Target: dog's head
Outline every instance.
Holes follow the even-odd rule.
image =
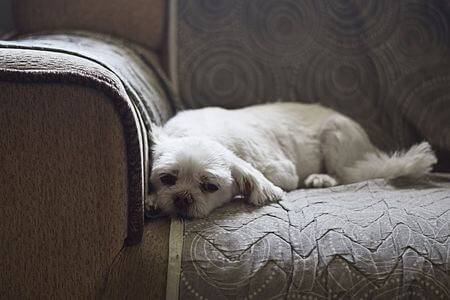
[[[172,137],[166,137],[162,138],[159,136],[154,138],[152,171],[150,180],[153,191],[156,195],[156,206],[165,214],[172,215],[176,214],[186,217],[203,217],[207,215],[214,209],[229,201],[238,193],[239,189],[233,176],[233,165],[229,158],[229,154],[223,146],[207,138],[183,137],[178,138]]]

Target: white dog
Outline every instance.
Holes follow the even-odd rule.
[[[229,201],[238,195],[242,195],[250,203],[259,206],[282,199],[284,191],[291,191],[300,187],[330,187],[339,184],[347,184],[374,178],[420,177],[428,172],[437,161],[428,143],[424,142],[414,146],[405,152],[397,152],[389,155],[376,148],[371,142],[361,126],[350,119],[330,109],[315,104],[283,103],[274,103],[233,110],[228,110],[215,107],[180,112],[162,128],[158,127],[153,128],[153,163],[150,181],[153,190],[146,200],[146,209],[151,209],[156,205],[165,214],[177,214],[187,217],[205,217],[214,209]]]

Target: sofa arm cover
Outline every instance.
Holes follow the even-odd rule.
[[[0,134],[2,138],[0,145],[0,244],[0,294],[8,298],[19,296],[29,298],[39,296],[63,298],[70,296],[85,298],[99,296],[106,284],[113,261],[122,248],[125,240],[127,244],[136,244],[141,240],[143,229],[143,209],[142,204],[146,183],[147,156],[146,125],[151,115],[156,122],[162,122],[172,114],[172,107],[167,101],[163,88],[158,85],[157,75],[147,67],[146,73],[142,56],[123,53],[125,48],[114,48],[112,44],[106,45],[96,55],[88,56],[95,39],[73,35],[64,40],[60,34],[52,45],[50,36],[35,38],[29,43],[25,40],[0,43]],[[112,51],[122,57],[128,54],[128,59],[114,61]],[[146,96],[146,105],[138,101]]]

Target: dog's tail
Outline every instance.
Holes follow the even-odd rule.
[[[423,142],[413,146],[408,151],[394,152],[393,154],[389,155],[383,152],[373,153],[367,153],[362,159],[357,161],[350,167],[345,168],[345,176],[344,181],[350,182],[354,182],[378,178],[390,179],[401,178],[411,178],[413,179],[421,177],[431,171],[432,167],[437,161],[436,157],[432,150],[428,142]]]

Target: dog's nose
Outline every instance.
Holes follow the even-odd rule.
[[[175,194],[173,199],[175,207],[180,210],[185,210],[193,203],[193,199],[191,195],[187,193],[177,193],[179,194]]]

